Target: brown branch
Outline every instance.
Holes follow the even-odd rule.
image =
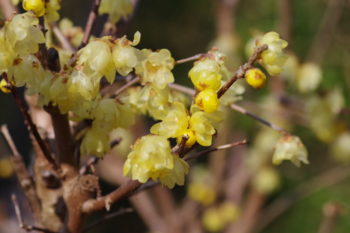
[[[219,99],[238,79],[244,78],[244,76],[247,70],[249,70],[254,64],[259,59],[262,52],[268,49],[268,47],[267,45],[263,45],[256,48],[253,54],[245,64],[241,65],[232,78],[223,85],[217,93]]]
[[[17,9],[16,8],[12,3],[10,0],[0,0],[0,8],[2,12],[6,19],[7,20],[11,19],[14,15],[18,13]]]
[[[27,231],[28,232],[34,231],[38,231],[46,233],[57,233],[46,229],[44,229],[40,227],[33,226],[24,224],[20,208],[18,203],[17,198],[13,193],[11,196],[13,204],[15,209],[15,213],[18,221],[19,223],[19,227]]]
[[[252,118],[260,123],[269,127],[273,129],[274,130],[278,131],[285,134],[290,134],[288,131],[279,126],[264,119],[258,116],[253,113],[252,113],[240,106],[235,104],[231,104],[230,107],[232,109],[243,114]]]
[[[127,182],[123,184],[118,188],[116,190],[105,196],[103,196],[94,200],[89,200],[84,203],[82,207],[82,212],[85,213],[91,213],[100,210],[104,208],[109,209],[110,205],[124,198],[138,188],[141,184],[140,182],[133,180],[128,180]]]
[[[206,53],[200,53],[186,58],[180,59],[175,61],[175,64],[181,64],[186,63],[191,61],[195,61],[206,55]]]
[[[98,14],[98,9],[101,2],[101,0],[93,0],[93,3],[89,14],[84,32],[84,35],[80,47],[79,45],[79,49],[83,47],[87,44],[93,28],[95,24],[96,19]]]
[[[57,106],[50,105],[44,108],[50,114],[52,121],[55,137],[56,147],[58,156],[57,156],[60,163],[65,163],[71,165],[75,168],[77,166],[76,161],[77,161],[74,155],[74,142],[72,137],[68,118],[67,114],[61,114]]]
[[[62,32],[58,26],[57,27],[57,23],[53,22],[54,23],[50,23],[50,27],[51,27],[54,34],[60,43],[63,49],[67,50],[71,52],[75,52],[76,50],[66,37]]]
[[[1,131],[12,153],[12,154],[11,158],[16,175],[19,182],[29,203],[31,210],[33,213],[36,220],[39,220],[40,218],[41,207],[39,198],[38,197],[35,189],[35,185],[33,180],[25,166],[25,164],[22,157],[18,151],[13,141],[6,125],[2,125],[4,126],[1,126]]]
[[[50,163],[53,167],[54,169],[58,169],[58,165],[51,155],[51,153],[43,139],[41,137],[37,128],[28,112],[24,102],[19,95],[16,88],[10,83],[5,73],[3,73],[2,76],[10,86],[12,94],[18,107],[24,118],[24,122],[27,127],[29,131],[33,136],[37,142],[45,157]]]
[[[291,41],[291,36],[293,23],[292,8],[291,0],[279,0],[278,2],[277,0],[278,8],[278,12],[279,16],[278,27],[282,38],[289,42]]]

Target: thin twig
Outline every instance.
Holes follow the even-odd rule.
[[[54,169],[58,169],[58,165],[51,155],[51,153],[48,148],[46,144],[39,134],[38,130],[31,117],[27,110],[24,102],[19,95],[16,88],[9,81],[6,74],[4,73],[3,72],[2,76],[6,81],[6,82],[10,84],[11,92],[20,111],[24,117],[24,121],[28,129],[32,134],[36,141],[38,142],[39,146],[43,153],[45,157],[52,165]]]
[[[93,0],[93,2],[88,18],[84,32],[83,40],[82,41],[80,47],[79,45],[79,49],[83,47],[87,44],[96,20],[98,13],[98,9],[101,2],[101,0]]]
[[[175,64],[181,64],[186,63],[188,62],[197,60],[206,55],[206,53],[200,53],[186,58],[180,59],[175,61]]]
[[[66,37],[62,32],[58,26],[57,27],[57,23],[53,22],[54,23],[50,23],[50,27],[51,27],[54,33],[54,34],[60,43],[62,47],[63,48],[71,52],[75,52],[76,50]]]
[[[259,122],[275,130],[285,134],[290,134],[288,131],[279,126],[264,119],[250,112],[242,107],[235,104],[231,104],[230,107],[232,109],[245,115],[250,117]]]
[[[223,145],[216,147],[212,147],[206,150],[199,152],[195,154],[186,156],[184,159],[184,160],[189,161],[196,159],[201,156],[207,154],[211,152],[222,150],[223,150],[234,147],[247,144],[249,142],[245,139],[240,141],[239,141],[228,144]]]
[[[111,97],[111,98],[115,98],[116,97],[126,90],[126,89],[135,84],[139,82],[140,81],[140,77],[135,77],[135,78],[128,82],[124,85],[122,86],[114,92],[114,93]]]
[[[19,224],[19,227],[27,231],[28,232],[34,231],[38,231],[46,233],[57,233],[49,230],[40,227],[32,226],[24,224],[21,212],[18,201],[17,202],[17,198],[13,193],[11,196],[13,204],[15,209],[15,213]]]
[[[89,231],[102,223],[103,223],[109,220],[124,214],[130,213],[134,212],[134,209],[130,208],[121,208],[123,209],[119,209],[119,210],[112,213],[110,213],[100,218],[96,221],[89,224],[82,230],[82,233],[85,233]]]
[[[254,64],[259,59],[262,52],[268,49],[268,47],[267,45],[263,45],[256,48],[253,54],[246,63],[239,67],[239,68],[235,73],[232,78],[223,85],[217,93],[218,98],[220,98],[236,81],[241,78],[244,78],[244,76],[247,70],[249,70]]]

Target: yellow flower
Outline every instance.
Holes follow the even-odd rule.
[[[45,13],[45,1],[43,0],[23,0],[23,8],[27,11],[32,11],[36,14],[35,15],[39,17],[44,15]]]
[[[79,65],[83,65],[83,71],[89,76],[93,77],[99,81],[101,77],[105,75],[110,84],[114,81],[115,77],[116,69],[113,60],[112,56],[111,45],[107,42],[108,38],[103,38],[101,39],[90,42],[82,49],[78,52],[79,56],[77,63]]]
[[[132,47],[136,45],[139,43],[141,34],[137,31],[134,35],[134,39],[133,42],[127,40],[125,36],[117,40],[112,52],[113,60],[117,70],[121,75],[125,76],[131,72],[132,70],[136,65],[138,61],[137,54],[139,52],[136,48]]]
[[[198,107],[205,112],[210,113],[217,111],[219,104],[219,99],[218,99],[216,91],[208,88],[208,89],[203,90],[201,91],[196,95],[195,102]]]
[[[136,67],[136,74],[140,75],[143,84],[149,83],[157,88],[162,89],[166,87],[170,83],[174,82],[174,77],[171,71],[174,66],[174,60],[171,56],[170,51],[166,49],[162,49],[158,51],[154,52],[147,49],[143,49],[140,54],[141,60]]]
[[[201,145],[204,146],[210,146],[212,143],[212,137],[215,132],[215,130],[212,124],[205,113],[200,111],[193,113],[190,119],[190,129],[192,129],[195,134],[197,142]]]
[[[273,155],[273,163],[277,165],[281,163],[284,160],[289,160],[294,164],[299,167],[301,162],[308,164],[308,154],[306,149],[299,137],[290,135],[285,135],[277,142],[274,154]]]
[[[208,88],[215,90],[219,89],[221,85],[221,79],[222,77],[220,73],[220,66],[218,62],[212,59],[206,58],[196,62],[195,64],[189,72],[189,76],[190,78],[197,90],[201,91]]]
[[[181,137],[186,130],[187,132],[188,124],[189,124],[188,119],[189,118],[185,107],[182,103],[178,102],[174,102],[172,107],[169,111],[165,118],[162,119],[162,122],[156,124],[151,127],[151,133],[161,135],[167,138],[171,138],[170,137],[174,138]]]
[[[11,92],[11,88],[5,79],[2,79],[0,82],[0,90],[4,93],[9,93]]]
[[[256,68],[251,68],[253,69],[249,69],[245,74],[245,79],[247,83],[251,86],[255,88],[262,88],[266,81],[266,76],[260,69]]]
[[[257,40],[257,44],[258,46],[266,44],[268,47],[268,49],[264,51],[261,55],[261,62],[262,64],[271,75],[277,75],[281,72],[285,62],[286,62],[287,56],[284,52],[283,49],[287,47],[288,43],[284,40],[281,39],[278,33],[274,32],[267,32],[261,39]]]
[[[105,14],[103,13],[109,14],[109,20],[113,23],[117,23],[121,17],[126,17],[132,12],[133,6],[133,5],[131,0],[102,0],[99,9],[99,13],[101,14]]]

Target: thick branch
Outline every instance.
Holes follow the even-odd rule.
[[[67,114],[61,114],[57,106],[54,106],[50,105],[46,107],[47,112],[50,114],[52,120],[55,136],[56,145],[58,157],[58,159],[61,164],[64,163],[71,165],[74,167],[76,166],[76,160],[74,157],[74,146],[73,139],[71,134],[70,127]]]
[[[105,208],[109,209],[110,205],[124,198],[138,188],[141,184],[140,182],[133,180],[129,180],[129,181],[121,185],[121,186],[111,193],[105,196],[98,198],[95,200],[89,200],[84,203],[82,207],[82,212],[85,213],[91,213],[102,209]]]

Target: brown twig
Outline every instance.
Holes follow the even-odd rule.
[[[252,113],[240,106],[235,104],[231,104],[230,107],[234,110],[250,117],[262,124],[267,126],[273,129],[274,130],[278,131],[285,134],[290,134],[288,131],[279,126],[264,119]]]
[[[18,107],[24,118],[24,121],[28,129],[38,143],[40,148],[42,151],[45,157],[56,170],[58,167],[58,165],[51,155],[51,153],[48,148],[46,144],[39,134],[38,130],[31,117],[27,110],[24,102],[19,95],[16,88],[10,83],[5,73],[3,73],[2,76],[6,81],[6,82],[10,84],[12,94]]]
[[[84,35],[80,47],[79,45],[79,49],[83,47],[87,44],[93,28],[95,24],[96,19],[98,14],[98,9],[101,2],[101,0],[93,0],[93,3],[89,14],[84,32]]]
[[[63,49],[67,50],[71,52],[75,52],[76,50],[66,37],[62,32],[58,26],[57,27],[57,23],[53,22],[54,23],[50,23],[50,27],[51,27],[54,33],[54,34],[60,43]]]
[[[35,185],[33,180],[25,166],[25,164],[22,157],[18,151],[13,141],[6,125],[2,125],[4,126],[1,126],[1,131],[12,153],[11,159],[13,164],[16,175],[20,184],[29,203],[31,209],[33,213],[36,220],[40,219],[40,213],[41,209],[40,200],[39,200],[35,189]]]
[[[202,156],[211,152],[222,150],[223,150],[234,147],[247,144],[249,142],[245,139],[240,141],[239,141],[228,144],[223,145],[216,147],[212,147],[208,149],[197,153],[192,155],[189,155],[184,158],[186,161],[190,161],[196,159],[201,156]]]
[[[115,91],[113,95],[112,94],[111,98],[114,98],[121,94],[123,92],[130,87],[135,84],[139,82],[140,81],[140,77],[136,77],[134,78],[130,81],[125,84]]]
[[[205,53],[200,53],[186,58],[180,59],[175,61],[175,64],[181,64],[186,63],[191,61],[195,61],[206,55]]]
[[[259,59],[262,52],[268,49],[268,47],[267,45],[263,45],[256,48],[253,54],[246,63],[239,67],[239,68],[235,73],[232,78],[228,81],[221,87],[217,93],[218,98],[220,98],[236,81],[241,78],[244,78],[244,76],[247,70],[249,70],[254,64]]]
[[[129,181],[123,184],[118,188],[116,190],[105,196],[103,196],[94,200],[89,200],[84,203],[82,207],[82,212],[85,213],[91,213],[104,208],[109,209],[110,205],[124,198],[138,188],[141,184],[140,182],[133,180],[129,180]]]
[[[38,231],[46,233],[57,233],[46,229],[44,229],[40,227],[32,226],[24,224],[20,208],[18,203],[17,198],[13,193],[11,196],[13,204],[15,209],[15,213],[18,221],[19,223],[19,227],[27,231],[28,232],[34,231]]]

